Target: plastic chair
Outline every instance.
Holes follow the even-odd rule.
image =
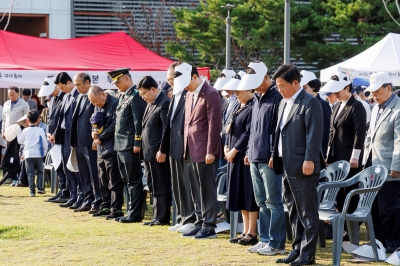
[[[325,169],[321,171],[320,176],[320,182],[338,182],[345,180],[348,175],[350,171],[350,163],[346,161],[339,161],[330,165]],[[337,194],[338,194],[339,188],[331,188],[318,194],[318,199],[323,199],[320,201],[319,210],[334,210],[335,206],[335,202]],[[320,220],[319,232],[318,245],[321,247],[326,247],[325,234],[325,222],[322,220]]]
[[[346,197],[342,213],[334,210],[319,210],[319,220],[328,220],[332,223],[333,233],[333,265],[340,265],[341,254],[343,238],[344,222],[346,221],[348,226],[350,242],[354,244],[358,244],[358,223],[362,221],[366,223],[369,238],[374,254],[375,261],[379,261],[371,214],[371,208],[376,195],[386,180],[388,171],[385,167],[381,165],[369,167],[353,177],[345,181],[339,182],[327,182],[319,185],[317,189],[320,196],[324,190],[329,189],[347,187],[359,183],[359,189],[351,190]],[[357,209],[351,214],[347,214],[347,210],[351,199],[354,195],[359,195],[360,197]]]
[[[44,168],[44,182],[46,183],[50,183],[50,185],[51,193],[56,194],[58,191],[58,184],[59,180],[58,179],[56,170],[52,163],[53,163],[52,160],[50,152],[48,152],[45,159]]]

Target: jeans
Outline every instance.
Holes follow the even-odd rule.
[[[261,242],[268,242],[270,246],[274,248],[283,249],[285,246],[286,237],[285,216],[282,199],[282,176],[275,174],[272,168],[269,168],[267,163],[251,163],[250,168],[254,192],[255,196],[255,200],[260,209],[259,214],[260,225],[259,232]]]
[[[28,177],[28,181],[30,190],[30,193],[35,194],[36,192],[35,187],[35,173],[37,176],[37,186],[38,190],[40,190],[44,191],[44,187],[43,185],[44,181],[43,172],[44,165],[43,164],[43,158],[26,158],[25,161],[26,172]]]

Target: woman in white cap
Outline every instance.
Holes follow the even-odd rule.
[[[228,82],[223,88],[234,92],[240,104],[233,112],[232,116],[226,130],[226,139],[224,149],[225,158],[228,162],[227,200],[226,207],[229,211],[241,211],[243,219],[243,233],[234,239],[230,239],[230,243],[238,243],[244,245],[253,245],[258,243],[256,233],[257,227],[258,207],[255,201],[250,171],[250,167],[244,164],[244,160],[246,153],[250,132],[252,108],[254,101],[254,95],[252,90],[245,90],[239,91],[237,88],[240,82],[240,75],[236,75],[235,78]]]
[[[351,169],[347,179],[360,172],[361,168],[362,152],[366,134],[366,113],[362,103],[355,99],[351,93],[352,84],[350,79],[344,72],[336,72],[320,91],[322,92],[329,92],[335,94],[339,102],[333,108],[330,126],[330,136],[328,144],[327,163],[330,164],[340,160],[345,160],[350,162]],[[340,190],[337,196],[337,210],[342,211],[346,195],[355,187],[349,187]],[[352,213],[356,209],[358,202],[358,198],[353,197],[347,213]]]

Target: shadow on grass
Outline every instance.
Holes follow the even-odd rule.
[[[10,226],[0,225],[0,239],[6,240],[4,239],[15,240],[22,240],[26,239],[29,234],[29,228],[26,226]]]

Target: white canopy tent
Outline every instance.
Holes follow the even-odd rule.
[[[389,33],[387,36],[380,41],[363,52],[345,61],[325,69],[321,70],[320,78],[322,82],[327,82],[336,71],[342,71],[349,75],[351,79],[358,78],[368,78],[373,73],[382,71],[383,72],[387,72],[391,77],[394,86],[400,86],[400,34]]]

